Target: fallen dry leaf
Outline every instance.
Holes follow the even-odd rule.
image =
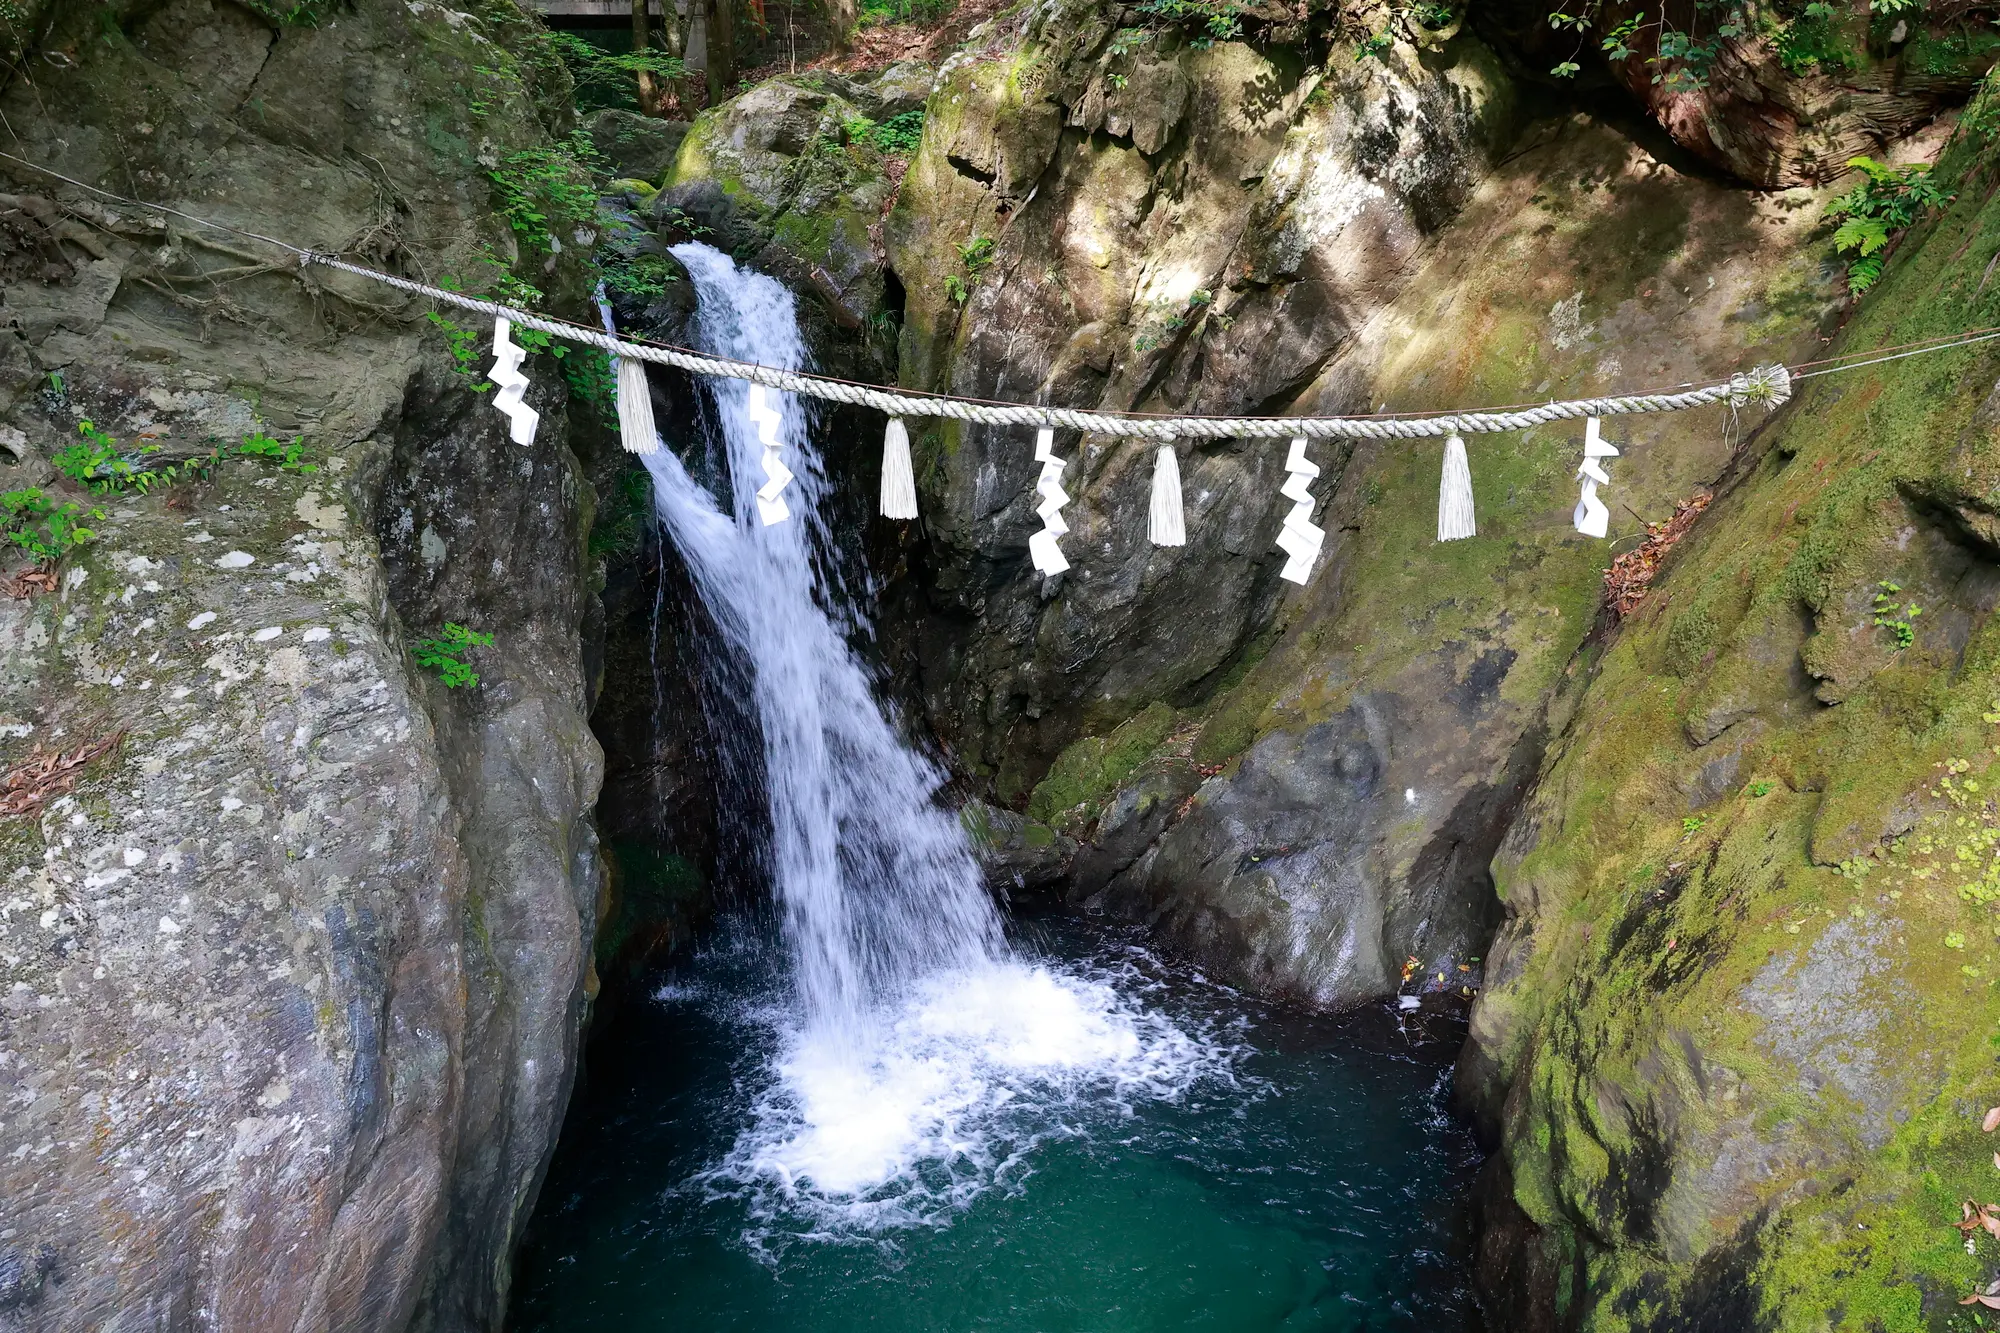
[[[47,802],[69,791],[75,784],[84,766],[94,759],[114,749],[122,742],[125,733],[122,729],[80,746],[66,755],[60,751],[44,750],[38,741],[27,758],[17,763],[0,776],[0,817],[28,815]]]
[[[1975,1293],[1961,1298],[1958,1303],[1962,1305],[1971,1305],[1978,1304],[1987,1308],[2000,1309],[2000,1297],[1981,1293]]]
[[[2000,1106],[1994,1106],[1987,1111],[1982,1122],[1982,1132],[1991,1133],[2000,1128]]]
[[[1604,580],[1606,602],[1620,620],[1630,614],[1646,596],[1664,558],[1685,535],[1712,500],[1710,493],[1698,492],[1678,508],[1672,518],[1663,523],[1647,523],[1647,536],[1638,548],[1616,557]]]
[[[0,577],[0,594],[16,600],[53,592],[57,585],[57,575],[50,569],[29,569],[14,577]]]

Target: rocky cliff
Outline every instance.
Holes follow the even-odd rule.
[[[1577,427],[1472,440],[1479,537],[1433,541],[1438,445],[1316,445],[1325,554],[1305,589],[1278,581],[1280,449],[1236,440],[1181,446],[1190,545],[1145,542],[1150,447],[1067,437],[1071,571],[1043,580],[1026,563],[1035,467],[1027,434],[933,426],[917,438],[924,522],[863,534],[887,583],[882,648],[966,782],[997,873],[1135,921],[1238,984],[1332,1008],[1408,990],[1479,992],[1459,1091],[1498,1150],[1482,1187],[1486,1299],[1504,1328],[1932,1328],[1984,1271],[1950,1225],[1984,1178],[1976,1115],[1991,1098],[1991,757],[1994,365],[1979,349],[1815,382],[1776,419],[1718,409],[1616,422],[1611,545],[1572,532]],[[491,1327],[572,1077],[593,952],[625,969],[684,934],[714,832],[694,689],[668,672],[664,706],[638,645],[700,631],[597,423],[589,366],[535,357],[537,443],[517,447],[477,389],[482,339],[375,288],[298,270],[253,239],[102,199],[4,160],[0,484],[101,511],[94,538],[0,606],[1,846],[0,1321],[24,1326]],[[110,189],[420,276],[572,308],[602,235],[638,279],[613,290],[622,323],[667,333],[687,314],[663,245],[699,233],[796,285],[829,369],[981,397],[1184,412],[1330,413],[1499,403],[1667,385],[1765,361],[1890,342],[1991,322],[1991,112],[1969,115],[1947,162],[1952,211],[1911,238],[1856,316],[1821,225],[1828,161],[1857,147],[1923,158],[1945,135],[1917,129],[1985,67],[1975,42],[1929,83],[1906,76],[1956,19],[1868,36],[1869,68],[1798,67],[1795,25],[1719,49],[1716,81],[1669,95],[1607,63],[1590,114],[1541,85],[1542,50],[1500,6],[1429,28],[1398,9],[1342,17],[1245,8],[1232,29],[1073,0],[1005,11],[941,67],[773,79],[675,131],[600,119],[593,135],[624,174],[604,215],[574,158],[563,70],[514,5],[126,0],[88,12],[20,4],[5,39],[34,54],[0,91],[13,153]],[[1627,618],[1601,608],[1604,566],[1694,496],[1718,497]],[[89,420],[131,469],[194,462],[197,478],[87,490],[51,464]],[[454,690],[409,651],[450,621],[495,635]],[[866,491],[879,421],[829,414],[832,468]],[[594,707],[618,778],[601,814],[622,850],[600,871]],[[1793,122],[1743,117],[1737,62]]]
[[[1994,1099],[1994,849],[1995,657],[1996,361],[1983,345],[1818,379],[1736,459],[1719,499],[1643,606],[1588,647],[1546,767],[1493,863],[1505,911],[1459,1080],[1502,1147],[1488,1183],[1485,1283],[1508,1328],[1946,1328],[1960,1298],[1991,1278],[1990,1240],[1960,1235],[1961,1202],[1991,1193],[1993,1142],[1979,1132],[1981,1113]],[[1969,113],[1939,171],[1958,201],[1905,247],[1847,329],[1842,348],[1900,344],[1992,323],[1992,119],[1984,101]]]
[[[208,0],[128,0],[107,6],[8,6],[9,37],[28,49],[0,96],[10,130],[0,405],[12,454],[0,491],[38,487],[101,516],[52,591],[0,601],[8,799],[0,922],[0,1326],[35,1328],[492,1328],[501,1318],[514,1236],[527,1217],[572,1081],[599,881],[592,821],[601,757],[587,726],[583,642],[592,613],[584,535],[595,501],[578,460],[600,438],[538,357],[536,443],[516,446],[418,307],[379,287],[304,272],[257,240],[103,199],[22,166],[22,157],[108,189],[421,277],[489,281],[515,257],[553,297],[576,289],[576,272],[494,216],[508,201],[489,172],[538,159],[568,127],[565,77],[511,4],[249,5]],[[169,485],[80,487],[50,466],[89,420],[134,472],[190,461],[196,473]],[[410,652],[449,620],[495,636],[470,656],[479,684],[450,690]],[[484,344],[469,330],[457,336],[470,364]]]
[[[1982,1269],[1952,1225],[1981,1180],[1976,1114],[1991,1099],[1983,777],[1995,693],[1983,676],[1993,505],[1981,469],[1993,372],[1974,351],[1812,387],[1778,419],[1723,410],[1617,421],[1611,545],[1572,532],[1577,428],[1473,440],[1480,537],[1435,544],[1436,445],[1317,448],[1327,553],[1306,590],[1276,583],[1277,451],[1235,442],[1183,446],[1190,546],[1152,549],[1143,536],[1150,449],[1072,438],[1070,573],[1044,581],[1025,566],[1034,467],[1025,435],[944,426],[919,441],[925,516],[890,632],[959,768],[997,803],[972,818],[1009,883],[1051,882],[1083,908],[1128,916],[1240,983],[1334,1007],[1403,989],[1479,991],[1460,1093],[1500,1151],[1485,1183],[1487,1300],[1503,1328],[1934,1328]],[[913,152],[883,155],[867,86],[782,80],[694,126],[659,203],[729,220],[858,324],[897,324],[900,381],[984,397],[1152,410],[1338,412],[1511,402],[1705,379],[1730,366],[1822,356],[1853,309],[1821,224],[1829,179],[1852,151],[1926,159],[1950,127],[1923,128],[1991,63],[1941,18],[1866,37],[1869,66],[1800,55],[1817,13],[1718,44],[1716,78],[1700,86],[1640,80],[1645,59],[1598,66],[1599,85],[1638,94],[1577,115],[1522,87],[1543,54],[1499,6],[1435,31],[1391,18],[1347,35],[1266,16],[1231,40],[1205,40],[1134,10],[1048,4],[1002,15],[940,69]],[[1987,112],[1977,112],[1953,149],[1954,212],[1907,253],[1837,346],[1861,347],[1988,323]],[[1604,568],[1690,500],[1717,498],[1663,582],[1623,624],[1602,606]],[[855,180],[853,219],[810,231],[809,181]],[[1791,110],[1742,115],[1746,97]]]

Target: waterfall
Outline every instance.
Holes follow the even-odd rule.
[[[751,668],[754,711],[761,725],[771,828],[771,877],[794,958],[797,991],[807,1019],[830,1035],[852,1036],[876,1002],[940,966],[962,966],[995,956],[1001,947],[999,924],[958,821],[934,801],[943,774],[902,741],[872,691],[868,669],[849,645],[842,588],[818,572],[833,568],[817,503],[825,480],[798,402],[780,394],[788,462],[797,477],[788,495],[795,517],[767,527],[756,519],[753,494],[762,483],[761,446],[747,414],[748,386],[738,380],[711,382],[735,506],[725,515],[669,449],[647,456],[659,513],[718,625]],[[713,247],[690,242],[674,250],[695,279],[703,348],[720,356],[804,369],[807,360],[791,291],[769,277],[739,268]]]
[[[923,1222],[970,1200],[1051,1130],[1050,1115],[1090,1097],[1173,1096],[1209,1059],[1202,1045],[1126,1000],[1111,982],[1022,960],[1010,950],[959,821],[937,801],[944,774],[900,737],[851,641],[858,627],[819,506],[826,480],[800,405],[780,394],[792,520],[764,527],[754,509],[763,456],[741,381],[709,381],[731,503],[727,512],[669,448],[646,456],[659,517],[720,631],[748,670],[751,711],[761,732],[770,837],[768,874],[791,966],[792,1007],[778,1020],[779,1047],[749,1127],[707,1181],[710,1188],[752,1198],[754,1214],[804,1206],[813,1234]],[[791,291],[704,244],[673,247],[695,282],[702,350],[721,356],[804,369],[808,360]]]

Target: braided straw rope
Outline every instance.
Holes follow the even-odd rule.
[[[1670,412],[1719,403],[1735,408],[1756,402],[1777,407],[1791,397],[1791,374],[1780,364],[1737,373],[1721,383],[1669,393],[1614,396],[1547,403],[1522,409],[1415,418],[1347,417],[1240,417],[1136,415],[1021,404],[991,404],[940,395],[911,394],[761,365],[711,357],[683,349],[628,341],[584,326],[551,319],[494,302],[436,288],[343,261],[330,254],[299,250],[301,268],[315,264],[364,277],[445,304],[499,318],[564,339],[600,348],[609,354],[674,367],[702,377],[739,379],[789,393],[870,408],[891,416],[948,418],[1001,427],[1048,427],[1161,442],[1198,438],[1335,438],[1410,439],[1517,430],[1552,422],[1598,416]]]

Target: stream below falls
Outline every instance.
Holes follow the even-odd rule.
[[[743,927],[663,977],[654,1000],[628,1008],[594,1048],[588,1083],[574,1105],[518,1270],[512,1327],[522,1331],[679,1330],[1059,1333],[1198,1329],[1232,1333],[1302,1329],[1474,1333],[1467,1199],[1479,1156],[1466,1129],[1447,1114],[1449,1075],[1463,1027],[1451,1014],[1394,1015],[1379,1007],[1333,1020],[1258,1002],[1152,957],[1133,937],[1069,917],[1017,925],[1016,952],[1112,987],[1129,1005],[1170,1022],[1201,1046],[1202,1070],[1168,1095],[1022,1096],[1023,1113],[959,1127],[966,1152],[1003,1163],[953,1201],[873,1227],[742,1185],[725,1171],[776,1085],[785,1000],[772,986],[774,946]],[[908,1192],[894,1180],[870,1192],[878,1202]]]
[[[1477,1153],[1444,1109],[1457,1032],[1448,1020],[1370,1014],[1335,1023],[1267,1008],[1074,918],[1005,923],[944,788],[946,773],[908,739],[866,658],[868,581],[848,569],[821,507],[828,485],[806,407],[788,396],[717,379],[704,382],[700,435],[644,455],[658,520],[715,626],[703,671],[736,705],[720,738],[747,794],[721,812],[737,878],[768,885],[769,910],[720,930],[599,1040],[586,1087],[571,1109],[514,1290],[518,1329],[823,1330],[1413,1329],[1449,1333],[1470,1328],[1463,1203]],[[697,336],[710,354],[803,369],[811,364],[791,291],[710,246],[674,246],[697,290]]]

